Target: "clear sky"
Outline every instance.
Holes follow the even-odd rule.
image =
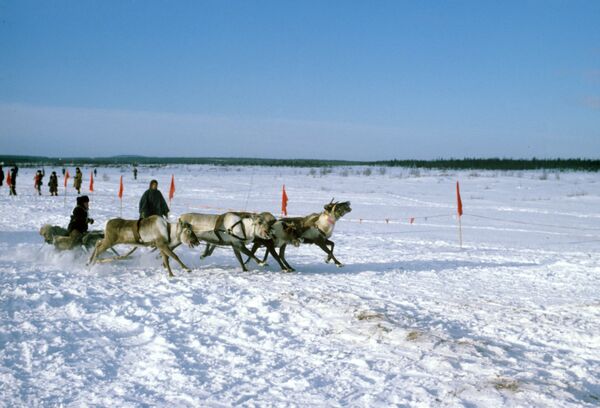
[[[363,159],[423,159],[457,157],[600,157],[600,1],[557,0],[537,1],[249,1],[48,1],[0,0],[0,153],[63,156],[101,156],[127,154],[178,156]]]

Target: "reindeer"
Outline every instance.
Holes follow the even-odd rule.
[[[248,270],[241,257],[241,253],[245,254],[262,266],[266,263],[261,261],[252,254],[245,246],[246,245],[258,238],[267,240],[270,239],[270,227],[268,221],[269,217],[263,213],[259,214],[244,212],[228,212],[220,215],[195,213],[189,213],[181,215],[179,220],[190,224],[199,240],[205,241],[208,244],[201,258],[209,256],[217,245],[231,246],[238,261],[244,271]]]
[[[250,251],[253,255],[259,247],[266,247],[265,257],[262,262],[266,262],[269,252],[280,266],[282,271],[287,272],[291,272],[295,270],[280,258],[275,249],[287,244],[291,243],[296,247],[300,245],[301,241],[300,236],[295,225],[277,220],[270,212],[264,212],[259,214],[264,218],[265,222],[269,225],[271,238],[265,239],[255,236],[253,242],[253,246]],[[210,256],[216,247],[216,245],[207,243],[205,250],[201,256],[203,258]],[[246,264],[253,258],[249,256],[244,264]]]
[[[343,266],[332,253],[335,245],[333,241],[329,240],[334,230],[336,222],[343,216],[351,211],[350,202],[334,202],[332,198],[331,202],[324,206],[324,211],[320,213],[314,213],[304,217],[293,217],[281,218],[280,221],[289,225],[294,225],[302,243],[314,244],[320,247],[327,255],[325,262],[329,263],[332,259],[338,268]],[[285,258],[285,251],[287,243],[280,246],[279,257],[283,263],[290,267]],[[263,262],[267,259],[268,253],[266,253]]]
[[[152,246],[159,250],[163,259],[163,266],[169,271],[169,277],[174,277],[169,262],[169,257],[173,258],[185,271],[191,271],[171,249],[168,245],[183,243],[191,247],[198,245],[199,241],[194,233],[191,225],[180,220],[175,224],[169,224],[164,218],[155,215],[139,220],[126,220],[119,218],[109,220],[105,228],[104,240],[98,242],[89,260],[90,265],[97,261],[100,254],[117,244],[129,244],[137,246],[126,255],[109,259],[107,260],[123,259],[129,256],[139,246]]]

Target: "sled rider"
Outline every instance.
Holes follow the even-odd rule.
[[[89,204],[89,200],[88,196],[85,195],[77,197],[77,206],[74,208],[67,231],[69,236],[63,237],[56,237],[54,243],[57,248],[62,250],[65,249],[71,249],[81,242],[83,236],[88,230],[88,224],[93,224],[94,220],[88,217]]]

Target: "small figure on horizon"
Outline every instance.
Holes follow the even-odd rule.
[[[66,169],[63,167],[62,170],[62,175],[65,176]]]
[[[133,170],[134,180],[137,180],[137,176],[138,172],[137,167],[134,167]]]
[[[43,170],[37,170],[36,174],[34,178],[35,182],[35,189],[37,190],[38,194],[38,195],[42,195],[41,190],[41,188],[43,184],[43,178],[45,175],[45,171]]]
[[[71,249],[76,245],[81,242],[83,236],[88,230],[88,224],[93,224],[94,220],[88,217],[89,203],[89,197],[85,195],[76,198],[77,205],[74,209],[67,230],[69,236],[63,237],[56,237],[54,240],[54,244],[57,249],[64,250]]]
[[[48,184],[51,197],[52,196],[58,196],[57,190],[58,188],[58,180],[57,175],[55,171],[53,171],[50,176]]]
[[[97,176],[97,170],[95,167],[93,172],[94,174],[94,176]]]
[[[74,178],[74,183],[73,185],[76,190],[79,195],[80,193],[82,182],[82,173],[79,167],[78,168],[77,166],[76,171]]]
[[[10,169],[11,182],[9,188],[10,186],[10,191],[9,195],[13,195],[15,196],[17,195],[16,190],[16,181],[18,173],[18,168],[15,164],[11,170]]]
[[[142,196],[140,200],[139,207],[140,219],[146,218],[152,215],[167,217],[169,212],[169,209],[165,200],[162,194],[158,188],[158,184],[157,180],[151,180],[149,188]]]

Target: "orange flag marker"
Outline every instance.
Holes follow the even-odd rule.
[[[283,185],[282,194],[282,205],[281,210],[283,215],[287,216],[288,215],[287,210],[288,197],[286,193],[285,186],[286,185]]]
[[[169,193],[169,199],[170,203],[171,201],[174,196],[175,192],[175,188],[174,175],[172,175],[171,183]]]

